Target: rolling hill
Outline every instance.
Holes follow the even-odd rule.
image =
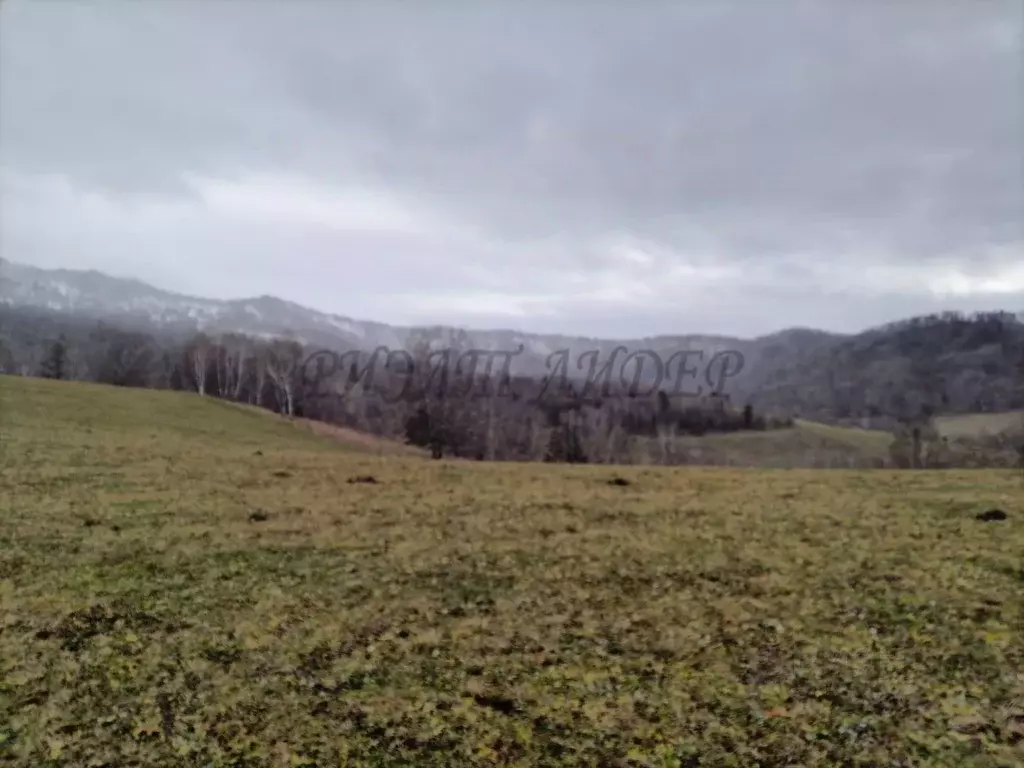
[[[894,472],[623,467],[426,460],[321,436],[291,420],[193,395],[0,375],[0,762],[15,765],[557,765],[891,764],[989,766],[1016,764],[1024,735],[1024,640],[1020,558],[1024,545],[1024,489],[1018,476],[1005,470]],[[848,431],[803,425],[838,440],[852,439]],[[983,523],[977,514],[997,507],[1005,519]]]

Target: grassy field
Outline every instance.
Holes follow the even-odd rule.
[[[936,419],[936,425],[941,435],[949,438],[976,437],[1008,433],[1024,436],[1024,411],[1011,411],[1010,412],[967,414],[951,416],[941,416]]]
[[[0,764],[35,766],[641,765],[662,766],[847,765],[1016,766],[1024,760],[1024,486],[1018,471],[922,472],[640,468],[437,462],[191,395],[0,377]],[[997,506],[1008,519],[981,523],[974,515]]]
[[[677,444],[697,463],[775,468],[809,467],[836,468],[857,467],[866,468],[887,460],[893,437],[889,432],[827,425],[810,421],[797,420],[792,428],[770,430],[762,432],[740,432],[677,438]]]

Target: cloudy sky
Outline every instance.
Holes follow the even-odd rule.
[[[327,311],[395,323],[433,322],[619,337],[661,333],[714,332],[753,335],[796,325],[851,331],[913,314],[944,309],[1024,309],[1024,61],[1021,0],[691,2],[418,2],[298,0],[86,0],[39,2],[3,0],[0,11],[0,251],[7,259],[47,267],[94,268],[195,295],[230,298],[269,293]]]

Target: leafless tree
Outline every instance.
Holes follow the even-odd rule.
[[[265,360],[266,373],[270,378],[278,393],[278,399],[286,416],[293,416],[295,412],[295,393],[297,373],[302,360],[302,347],[298,342],[289,340],[280,339],[272,342],[268,345]]]
[[[243,387],[246,382],[248,369],[248,341],[244,336],[233,334],[226,334],[220,338],[216,348],[216,363],[218,392],[221,397],[239,400]]]
[[[109,330],[103,333],[104,353],[99,361],[96,379],[105,383],[128,387],[147,387],[152,385],[152,368],[154,357],[154,347],[151,339],[142,333]]]
[[[268,368],[268,360],[270,353],[268,346],[265,344],[259,344],[254,351],[251,364],[252,366],[254,386],[250,398],[250,405],[263,406],[263,396],[265,392]]]
[[[675,443],[677,430],[675,423],[671,420],[663,419],[658,421],[657,428],[657,441],[659,457],[662,464],[672,464],[673,448]]]
[[[212,345],[210,340],[204,333],[199,333],[192,340],[188,347],[186,355],[190,365],[191,374],[198,394],[204,397],[206,393],[207,373]]]

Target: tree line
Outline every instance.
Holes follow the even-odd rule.
[[[783,428],[794,423],[770,396],[734,404],[727,395],[677,396],[678,389],[635,388],[636,382],[606,378],[582,382],[553,374],[547,378],[511,377],[508,367],[479,369],[472,350],[437,351],[423,342],[411,349],[384,356],[356,350],[333,354],[328,376],[318,369],[318,354],[294,338],[258,338],[237,334],[212,335],[154,327],[130,327],[43,311],[0,307],[0,373],[86,380],[121,386],[179,390],[251,404],[288,416],[305,417],[423,446],[433,455],[488,460],[678,464],[701,460],[690,436]],[[1018,324],[999,316],[972,319],[951,315],[916,320],[842,344],[815,368],[802,385],[791,384],[794,399],[803,392],[812,403],[818,378],[833,395],[834,414],[843,412],[841,394],[857,392],[867,405],[855,417],[882,415],[885,423],[873,423],[895,435],[887,464],[894,467],[1009,466],[1019,447],[1009,435],[943,441],[934,428],[934,415],[956,411],[973,397],[982,410],[1021,407],[1024,371]],[[904,375],[891,376],[891,363]]]
[[[779,428],[792,424],[732,404],[727,395],[671,396],[662,390],[644,392],[622,380],[580,382],[557,376],[544,378],[512,377],[508,372],[461,365],[471,354],[441,354],[424,344],[401,353],[403,365],[392,365],[369,352],[351,350],[340,355],[345,365],[327,377],[317,374],[317,354],[294,338],[259,339],[239,334],[174,333],[131,329],[104,322],[84,323],[44,313],[14,312],[7,308],[0,317],[0,368],[3,372],[52,378],[89,380],[117,386],[179,390],[246,403],[285,415],[313,419],[411,443],[429,449],[433,455],[486,460],[624,463],[634,462],[640,441],[647,451],[643,460],[670,461],[673,440],[679,436]]]

